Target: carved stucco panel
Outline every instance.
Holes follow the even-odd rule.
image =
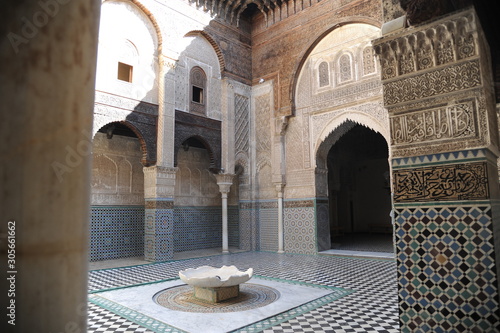
[[[311,97],[310,102],[311,110],[314,111],[335,107],[340,107],[343,105],[353,103],[363,103],[364,100],[382,95],[382,84],[379,77],[375,78],[365,79],[354,84],[339,87],[335,89],[322,92]]]
[[[236,155],[241,152],[248,153],[250,143],[249,139],[250,129],[249,117],[250,99],[247,97],[239,94],[235,94],[234,102],[235,114],[235,149]]]
[[[188,100],[188,72],[183,61],[179,61],[175,69],[175,108],[179,110],[187,110]]]
[[[303,135],[302,131],[303,127],[302,121],[302,117],[295,117],[290,120],[287,128],[286,137],[286,148],[287,146],[286,165],[287,171],[300,170],[304,168],[304,164],[303,141]]]
[[[384,101],[386,106],[390,106],[405,102],[412,101],[458,91],[477,87],[481,85],[480,65],[478,59],[455,65],[410,77],[406,77],[395,81],[384,83]]]
[[[138,139],[134,138],[119,136],[115,136],[111,139],[107,139],[105,133],[97,133],[93,141],[91,193],[91,205],[142,205],[144,202],[144,184],[143,167],[140,161],[142,156],[141,147]]]
[[[221,101],[222,95],[222,83],[220,79],[216,78],[210,78],[209,101],[209,106],[207,112],[207,116],[210,118],[220,120],[222,119],[222,111],[221,113],[222,107]]]
[[[272,164],[271,162],[272,136],[274,125],[274,121],[272,121],[273,107],[273,100],[274,82],[271,80],[254,87],[253,90],[252,106],[255,134],[254,138],[255,146],[255,162],[254,167],[256,179],[256,193],[259,198],[274,198],[276,193],[272,181]]]
[[[145,103],[137,100],[125,97],[115,95],[100,91],[96,91],[95,96],[95,104],[102,104],[116,107],[122,109],[144,113],[152,115],[158,115],[158,105],[149,103]]]
[[[310,119],[309,114],[308,112],[301,115],[302,119],[302,123],[303,127],[302,132],[303,143],[304,163],[304,168],[308,169],[309,168],[311,167],[311,158],[310,154],[311,150],[310,145],[310,135],[311,137],[310,128]]]
[[[486,99],[479,90],[455,94],[448,105],[442,106],[442,97],[438,97],[409,104],[391,109],[391,119],[392,135],[391,139],[394,144],[392,150],[393,157],[400,157],[432,154],[487,146],[491,145],[497,146],[498,134],[495,128],[490,127],[497,121],[490,116],[486,106]]]
[[[385,37],[375,41],[375,51],[379,55],[382,68],[382,80],[387,80],[412,73],[416,70],[417,72],[434,67],[438,68],[464,59],[473,59],[478,53],[479,36],[477,32],[477,19],[473,11],[469,10],[445,18],[438,23],[434,22],[417,27],[409,32],[405,30],[398,34]]]
[[[469,138],[477,136],[477,113],[474,100],[467,100],[459,103],[428,110],[413,112],[405,114],[392,116],[390,121],[391,125],[391,144],[394,146],[402,146],[427,142],[433,142],[461,138]]]
[[[256,150],[258,155],[263,155],[270,156],[271,142],[271,134],[270,136],[271,128],[271,121],[270,114],[271,116],[270,94],[266,94],[264,95],[255,97],[255,105],[256,139]]]

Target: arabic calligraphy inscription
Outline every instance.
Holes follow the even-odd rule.
[[[486,163],[482,162],[475,163],[429,167],[406,170],[398,170],[394,172],[394,196],[395,202],[417,202],[432,201],[455,200],[472,200],[487,199],[489,195],[487,176],[487,168]]]
[[[473,100],[449,106],[403,115],[391,117],[390,121],[391,131],[391,139],[393,145],[402,145],[456,138],[467,138],[476,136],[476,123]]]

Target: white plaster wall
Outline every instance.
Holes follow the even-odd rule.
[[[184,0],[166,0],[162,1],[152,0],[141,0],[141,3],[154,14],[162,34],[163,40],[162,53],[167,57],[171,59],[179,59],[180,55],[190,45],[190,40],[184,38],[189,32],[196,31],[203,31],[210,23],[213,19],[210,14],[196,8],[196,2],[190,3]]]
[[[221,83],[222,85],[219,61],[216,53],[211,44],[202,36],[183,37],[183,43],[185,47],[180,54],[176,69],[176,92],[175,101],[176,109],[189,112],[190,94],[190,85],[189,80],[191,69],[196,66],[202,68],[205,73],[207,78],[206,95],[206,113],[207,117],[218,120],[222,120],[221,107]]]
[[[93,142],[92,165],[91,196],[91,205],[144,205],[144,182],[143,167],[140,161],[142,156],[141,146],[138,139],[134,138],[115,135],[111,139],[107,139],[106,134],[102,133],[97,133],[94,138]]]
[[[98,90],[147,102],[158,104],[158,87],[157,83],[158,67],[158,38],[157,33],[151,21],[142,10],[130,2],[120,1],[105,1],[102,5],[99,38],[96,83],[96,90]],[[133,66],[133,75],[131,83],[123,81],[117,79],[118,61]]]

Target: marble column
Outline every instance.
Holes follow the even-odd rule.
[[[1,326],[4,332],[81,332],[87,331],[87,283],[88,257],[91,135],[96,63],[98,27],[101,1],[96,0],[50,1],[27,0],[29,1],[5,0],[1,4],[0,23],[0,90],[1,102],[0,121],[1,151],[0,174],[1,180],[0,209],[2,217],[0,228],[3,245],[9,235],[14,246],[9,248],[11,261],[7,267],[6,249],[2,246],[0,259],[2,263],[1,302],[2,311]]]
[[[233,180],[234,174],[218,174],[215,175],[219,189],[221,193],[222,199],[222,232],[223,230],[222,239],[222,253],[229,253],[228,238],[228,218],[227,203],[228,193],[230,192],[230,188]]]
[[[278,200],[278,253],[284,253],[284,231],[283,210],[283,196],[284,188],[285,184],[281,183],[276,183],[275,186],[277,192]]]

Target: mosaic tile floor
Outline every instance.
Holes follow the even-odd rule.
[[[130,267],[99,270],[89,272],[89,291],[91,295],[106,290],[122,287],[169,280],[177,277],[178,271],[186,268],[204,265],[220,266],[234,264],[241,269],[253,267],[256,275],[353,290],[353,293],[291,318],[287,318],[282,322],[276,321],[274,326],[260,330],[267,333],[316,332],[370,332],[395,333],[399,331],[397,300],[396,268],[395,261],[348,258],[325,256],[292,255],[261,252],[247,252],[242,253],[143,265]],[[160,330],[150,330],[130,320],[124,318],[93,303],[89,303],[88,332],[152,332]]]

